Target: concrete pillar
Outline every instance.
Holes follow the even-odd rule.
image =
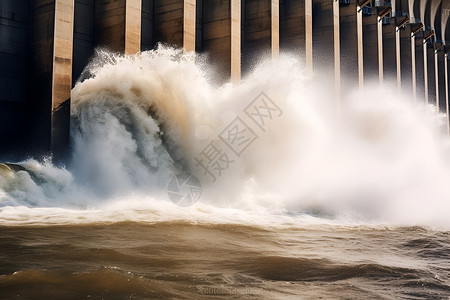
[[[70,97],[72,85],[73,22],[74,18],[74,0],[43,0],[41,1],[32,1],[32,30],[30,47],[31,51],[31,62],[33,67],[30,73],[30,99],[29,108],[31,113],[29,117],[31,137],[28,148],[33,155],[52,154],[54,162],[60,162],[68,153],[70,117]]]
[[[445,89],[446,107],[447,127],[447,132],[450,136],[450,124],[449,105],[449,87],[448,64],[448,53],[446,53],[444,57],[444,64],[445,84]]]
[[[271,0],[271,39],[272,59],[277,59],[279,56],[279,0]]]
[[[396,78],[397,82],[396,81],[398,93],[399,92],[401,92],[401,83],[402,79],[401,66],[401,46],[400,31],[398,27],[396,27],[395,35],[396,41],[396,74],[397,74]]]
[[[439,72],[438,55],[438,51],[434,51],[435,65],[435,81],[436,99],[436,105],[437,111],[439,114],[440,110],[440,106],[439,87]]]
[[[445,64],[444,60],[445,58],[445,54],[443,44],[441,48],[441,45],[436,51],[437,66],[435,68],[435,73],[437,69],[437,78],[434,79],[437,81],[436,88],[437,92],[437,96],[439,100],[439,108],[441,112],[445,112],[446,110],[445,84],[445,76],[444,72]]]
[[[183,47],[184,51],[188,52],[195,51],[195,34],[196,12],[196,4],[195,0],[184,0],[183,21]]]
[[[72,62],[73,40],[74,0],[55,0],[55,11],[53,53],[52,88],[52,110],[51,133],[51,150],[56,159],[60,158],[65,155],[68,148],[70,131],[69,127],[70,121],[70,103],[72,83]]]
[[[416,48],[415,36],[413,33],[411,36],[411,67],[412,81],[412,85],[413,99],[416,100],[417,100],[417,82],[416,63],[416,56],[415,58]]]
[[[423,43],[423,55],[424,77],[424,89],[425,95],[424,97],[427,104],[429,103],[429,96],[428,91],[429,93],[428,86],[428,60],[427,47],[427,43]]]
[[[363,16],[362,9],[358,7],[357,16],[357,37],[358,43],[357,47],[358,51],[358,78],[359,88],[361,92],[364,86],[364,58],[363,37]]]
[[[313,33],[312,32],[312,0],[305,0],[305,46],[306,66],[307,72],[312,73],[313,69],[313,57],[312,50],[313,52],[312,37]]]
[[[241,78],[241,0],[231,0],[231,79],[233,83],[238,83]]]
[[[333,17],[334,39],[334,75],[335,95],[337,103],[337,109],[338,115],[340,115],[341,109],[341,78],[340,55],[340,34],[339,1],[335,0],[333,2]]]
[[[382,18],[378,17],[377,20],[377,31],[378,51],[378,67],[379,71],[378,75],[379,79],[379,84],[382,85],[383,83],[384,78],[383,65],[383,37]]]
[[[125,22],[125,54],[134,54],[140,52],[141,48],[141,8],[142,0],[126,0],[126,6],[125,13],[126,11]]]

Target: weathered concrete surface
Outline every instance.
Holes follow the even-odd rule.
[[[190,51],[208,52],[210,65],[214,66],[219,82],[239,81],[242,69],[247,74],[261,58],[277,57],[279,52],[289,51],[305,59],[307,68],[313,67],[325,85],[334,85],[339,99],[341,84],[345,92],[361,79],[377,82],[382,74],[385,81],[396,82],[399,69],[402,92],[412,93],[414,76],[418,99],[425,96],[425,72],[428,85],[427,91],[431,104],[438,98],[442,110],[445,102],[445,66],[444,53],[438,53],[437,62],[431,43],[424,59],[423,42],[424,34],[421,29],[411,41],[412,28],[417,29],[418,22],[435,25],[443,22],[442,14],[419,1],[398,0],[391,3],[394,11],[409,11],[412,25],[407,25],[398,32],[400,49],[396,45],[396,26],[404,14],[392,19],[389,25],[377,23],[379,9],[373,8],[371,16],[360,17],[362,43],[358,43],[358,19],[356,11],[357,0],[346,2],[325,0],[80,0],[1,0],[0,8],[0,138],[7,139],[9,149],[26,149],[35,154],[63,149],[70,135],[68,126],[70,90],[93,54],[95,46],[106,47],[114,51],[131,54],[144,50],[153,49],[159,41]],[[439,28],[435,28],[436,33],[444,39],[449,35]],[[377,26],[382,28],[381,40],[377,35]],[[396,53],[399,49],[400,63],[398,69]],[[1,145],[0,154],[5,153],[6,146]],[[436,22],[432,19],[437,13]]]
[[[125,48],[125,26],[126,4],[126,0],[95,0],[95,46],[105,47],[113,51],[120,52],[124,52]]]
[[[242,72],[245,74],[251,71],[262,57],[266,58],[271,57],[271,0],[247,0],[242,2],[242,23],[243,28],[242,47]]]
[[[279,25],[280,30],[279,34],[280,52],[290,52],[303,59],[305,56],[305,1],[287,0],[280,0],[280,14]]]
[[[183,22],[184,10],[183,8],[184,4],[184,0],[154,0],[154,35],[155,41],[163,42],[176,47],[183,47]]]
[[[183,13],[183,49],[187,52],[195,51],[195,31],[196,17],[195,19],[196,13],[196,0],[184,0]]]
[[[55,0],[55,17],[53,43],[53,55],[52,86],[52,109],[51,132],[51,149],[54,159],[58,160],[64,156],[68,151],[70,135],[70,103],[72,83],[72,62],[73,40],[74,2],[74,0]]]
[[[279,0],[271,0],[271,45],[272,59],[277,59],[279,56]]]
[[[134,54],[138,53],[141,49],[141,19],[142,21],[141,12],[141,8],[142,0],[126,0],[126,6],[125,10],[126,14],[125,19],[125,54]]]
[[[241,77],[241,0],[231,0],[231,67],[231,78],[232,82],[237,83],[240,81]]]
[[[231,74],[231,5],[230,1],[214,0],[203,0],[203,12],[202,16],[203,24],[203,32],[202,47],[201,51],[208,53],[208,61],[216,70],[217,80],[222,82],[229,79]]]

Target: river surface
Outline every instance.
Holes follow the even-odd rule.
[[[151,224],[122,222],[110,224],[95,224],[52,226],[1,226],[0,231],[0,299],[7,299],[209,299],[402,299],[448,299],[450,295],[450,232],[429,230],[419,227],[390,228],[379,226],[339,226],[319,225],[277,228],[228,224],[193,224],[189,222],[163,222]]]

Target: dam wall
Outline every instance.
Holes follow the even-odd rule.
[[[305,67],[306,72],[320,74],[322,81],[335,88],[338,110],[341,96],[357,85],[362,91],[368,83],[396,85],[398,90],[414,99],[423,100],[435,105],[443,112],[448,112],[448,66],[450,38],[449,21],[450,3],[440,0],[207,0],[1,0],[0,6],[0,158],[4,160],[51,155],[55,161],[63,160],[69,151],[70,111],[70,92],[76,82],[90,76],[82,72],[98,48],[130,55],[155,48],[160,43],[200,53],[211,67],[212,81],[220,84],[230,81],[237,85],[241,78],[253,70],[260,59],[275,59],[284,54],[297,56]]]

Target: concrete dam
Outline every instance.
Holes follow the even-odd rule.
[[[238,84],[241,78],[251,71],[259,57],[268,57],[275,59],[284,52],[296,55],[304,62],[307,72],[323,72],[334,89],[337,99],[350,88],[357,86],[362,91],[367,82],[396,85],[399,91],[416,99],[435,104],[437,109],[448,114],[448,58],[450,50],[450,32],[449,28],[450,0],[171,0],[0,0],[0,154],[3,159],[20,159],[31,156],[52,154],[56,158],[65,157],[69,144],[71,91],[97,48],[105,48],[111,51],[130,55],[155,48],[160,42],[189,51],[207,54],[207,59],[218,75],[218,81]]]

